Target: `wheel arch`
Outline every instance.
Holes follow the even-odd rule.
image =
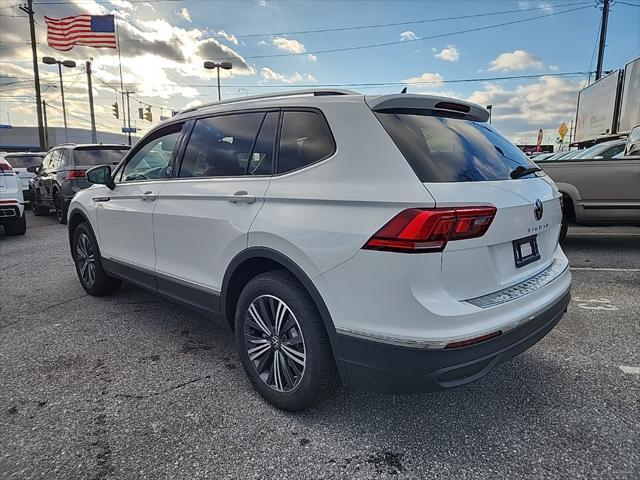
[[[560,194],[564,197],[570,199],[574,217],[572,220],[578,222],[582,221],[582,209],[580,205],[581,196],[578,189],[574,185],[567,183],[560,182],[556,182],[556,185]]]
[[[277,269],[284,269],[291,273],[305,288],[310,295],[320,314],[327,333],[336,363],[339,357],[337,350],[336,331],[329,311],[319,292],[307,274],[292,260],[276,250],[266,247],[251,247],[239,253],[230,263],[223,278],[221,294],[221,313],[230,330],[234,330],[235,308],[242,288],[248,280],[264,272]]]
[[[87,216],[83,211],[78,208],[74,208],[69,214],[68,219],[68,226],[67,224],[68,232],[69,246],[72,253],[73,238],[74,232],[77,226],[82,222],[86,222],[91,230],[95,238],[96,234],[93,228],[90,221]]]

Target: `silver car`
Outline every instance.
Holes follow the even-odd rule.
[[[640,225],[640,152],[635,144],[640,145],[640,125],[632,131],[627,141],[617,140],[602,143],[566,156],[552,157],[539,161],[539,165],[554,181],[563,196],[563,227],[561,233],[561,240],[566,234],[568,222],[574,222],[580,224],[600,224],[604,223]]]

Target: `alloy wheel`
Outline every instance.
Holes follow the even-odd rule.
[[[306,362],[306,351],[304,339],[301,328],[294,314],[284,301],[272,295],[263,295],[253,300],[246,313],[244,331],[245,345],[250,362],[263,382],[271,388],[279,392],[289,392],[296,388],[304,375]]]
[[[76,248],[76,260],[81,278],[86,286],[90,287],[95,283],[96,277],[96,273],[95,256],[93,250],[92,243],[90,239],[85,233],[81,233],[78,237]]]

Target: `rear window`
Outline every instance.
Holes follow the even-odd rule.
[[[511,172],[520,165],[526,168],[536,168],[535,164],[519,149],[486,123],[460,119],[401,113],[378,113],[376,115],[390,136],[422,182],[456,182],[509,180]],[[521,178],[529,178],[532,174]]]
[[[103,148],[81,149],[75,149],[73,154],[75,166],[94,166],[106,164],[118,164],[120,161],[129,149],[127,148]]]
[[[25,156],[27,155],[13,156],[8,155],[4,157],[8,163],[14,168],[27,168],[31,166],[39,166],[43,160],[43,156]]]

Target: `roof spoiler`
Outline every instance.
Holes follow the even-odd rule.
[[[469,102],[450,98],[427,95],[413,94],[391,94],[393,95],[371,96],[366,96],[365,101],[373,111],[382,112],[410,113],[414,111],[418,113],[422,112],[433,115],[442,114],[448,114],[462,117],[468,120],[474,121],[485,122],[489,119],[489,111],[479,105]]]

